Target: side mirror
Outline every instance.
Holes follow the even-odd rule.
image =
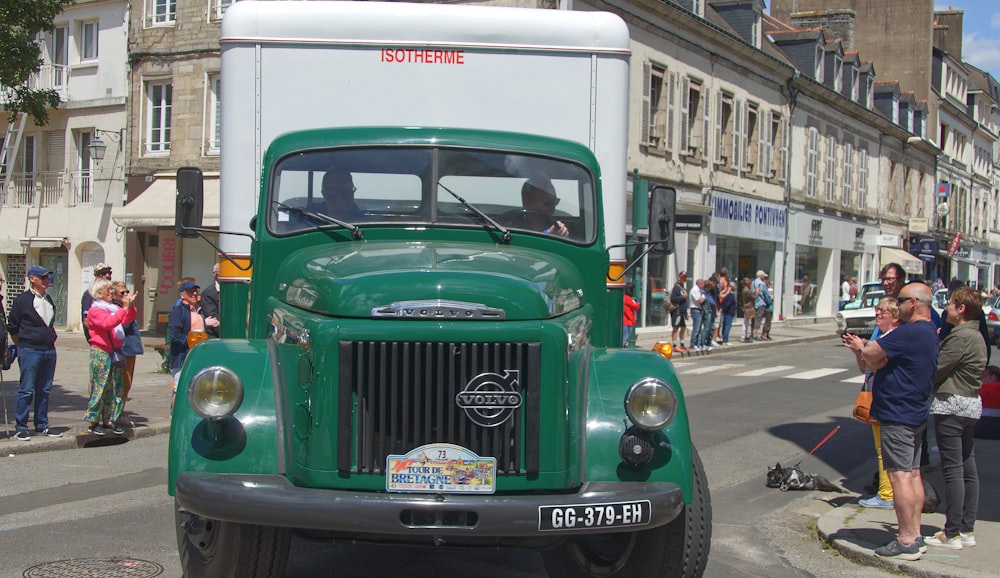
[[[183,167],[178,169],[176,179],[175,235],[184,238],[193,238],[198,236],[198,229],[202,228],[203,208],[203,178],[202,171],[196,167]]]
[[[648,240],[654,253],[671,255],[675,249],[674,235],[676,207],[676,190],[672,187],[657,185],[650,191],[648,233]]]

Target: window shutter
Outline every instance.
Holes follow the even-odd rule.
[[[690,93],[690,78],[684,77],[681,83],[681,99],[680,118],[679,153],[683,155],[688,154],[689,142],[689,121]]]
[[[866,204],[868,173],[868,157],[866,148],[860,147],[858,153],[859,153],[858,198],[858,208],[864,209]]]
[[[813,198],[816,196],[817,167],[818,161],[817,146],[818,130],[810,127],[809,131],[807,155],[807,168],[806,191],[807,196]]]
[[[769,142],[771,139],[771,128],[770,115],[765,115],[762,111],[758,115],[758,141],[757,176],[768,176],[770,168],[769,157]]]
[[[641,144],[648,144],[650,139],[651,133],[650,125],[651,123],[650,97],[651,87],[651,66],[649,62],[643,62],[642,67],[642,96],[641,111],[640,130],[641,128],[640,141]]]
[[[741,166],[741,155],[743,123],[743,101],[740,99],[735,99],[733,113],[733,133],[732,162],[731,167],[735,170],[739,170]]]
[[[708,86],[704,84],[702,93],[704,98],[703,109],[703,120],[702,135],[701,152],[705,160],[710,159],[711,111],[711,93]]]
[[[850,206],[853,184],[853,144],[847,141],[845,144],[843,169],[842,192],[842,201],[844,206]]]
[[[722,129],[723,105],[723,95],[720,91],[716,98],[716,118],[714,136],[715,134],[715,144],[713,162],[716,164],[720,164],[722,159],[724,142]]]
[[[665,139],[666,141],[665,146],[668,151],[673,150],[674,124],[676,103],[675,99],[676,87],[676,73],[668,71],[667,98],[668,105],[667,110],[666,132]]]
[[[788,171],[787,163],[788,157],[789,133],[790,129],[788,119],[782,118],[780,122],[779,135],[781,147],[779,157],[779,163],[778,172],[780,181],[785,182],[788,177],[787,171]]]
[[[826,184],[826,201],[833,202],[835,198],[835,174],[836,168],[835,164],[836,154],[836,139],[833,135],[829,135],[827,141],[827,156],[825,180]]]

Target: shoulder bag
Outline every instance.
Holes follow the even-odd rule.
[[[872,393],[870,390],[870,382],[872,374],[869,373],[866,378],[861,390],[856,396],[855,403],[852,415],[855,419],[872,425],[876,425],[880,422],[870,416],[872,401]]]

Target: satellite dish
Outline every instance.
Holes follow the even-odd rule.
[[[947,216],[949,212],[949,208],[948,203],[944,202],[938,204],[936,208],[936,214],[942,217]]]

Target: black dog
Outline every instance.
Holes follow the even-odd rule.
[[[820,475],[803,473],[797,464],[783,469],[779,462],[775,467],[768,467],[766,478],[766,487],[779,487],[782,491],[795,490],[808,490],[829,491],[843,493],[845,491]]]

